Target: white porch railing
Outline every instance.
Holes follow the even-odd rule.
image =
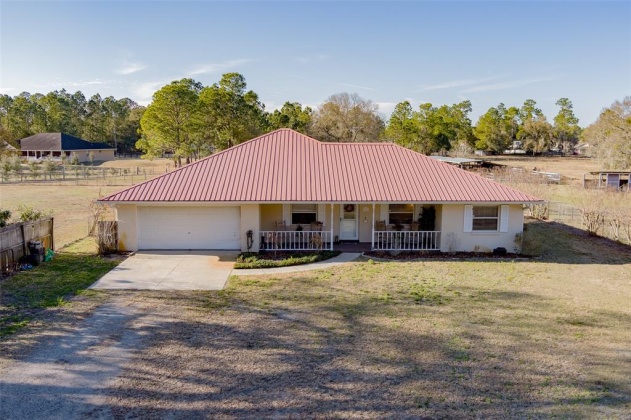
[[[422,251],[429,251],[440,250],[440,231],[375,231],[373,250],[399,250]]]
[[[261,239],[260,249],[271,250],[285,250],[289,251],[304,250],[311,251],[327,249],[332,249],[331,231],[304,231],[260,231]]]

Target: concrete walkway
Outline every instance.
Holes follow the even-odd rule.
[[[325,269],[340,265],[354,260],[359,257],[362,253],[342,253],[336,257],[327,260],[309,264],[293,266],[272,268],[254,269],[234,269],[231,274],[236,276],[255,275],[277,274],[299,272],[321,269]]]
[[[131,256],[96,282],[89,288],[94,289],[118,290],[123,289],[146,290],[222,290],[232,270],[239,252],[235,251],[141,251]]]

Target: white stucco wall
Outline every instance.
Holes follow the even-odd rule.
[[[247,246],[247,230],[253,230],[253,243],[250,252],[258,252],[259,250],[261,223],[260,210],[260,204],[243,204],[241,207],[241,222],[240,226],[241,242],[241,248],[242,252],[248,251]]]
[[[137,206],[134,204],[120,204],[116,206],[116,219],[118,223],[118,246],[121,251],[138,251],[137,222]]]
[[[454,234],[458,239],[460,243],[455,251],[473,251],[478,247],[479,252],[489,252],[498,247],[504,247],[509,252],[514,252],[514,242],[516,234],[523,232],[523,208],[521,204],[508,206],[509,210],[508,215],[509,219],[507,232],[464,232],[464,212],[465,206],[462,204],[443,204],[442,208],[440,224],[441,236],[441,251],[446,252],[450,251],[449,242],[450,233]]]

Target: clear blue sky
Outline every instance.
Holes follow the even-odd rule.
[[[191,77],[207,85],[218,81],[222,73],[236,71],[244,75],[249,88],[257,92],[269,111],[289,100],[316,106],[332,94],[352,91],[378,104],[382,113],[388,117],[395,104],[407,99],[414,103],[451,104],[466,99],[473,101],[473,122],[490,107],[501,103],[520,106],[526,98],[533,98],[551,120],[556,113],[555,101],[561,97],[571,98],[582,127],[594,121],[602,108],[631,93],[631,1],[487,2],[479,1],[457,2],[157,2],[141,1],[129,2],[9,2],[0,0],[0,92],[12,95],[25,91],[43,93],[63,88],[72,92],[80,89],[87,97],[97,92],[104,96],[129,97],[145,105],[160,86],[183,77]]]

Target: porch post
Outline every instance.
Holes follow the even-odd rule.
[[[374,250],[375,224],[375,204],[373,201],[372,206],[372,225],[371,244],[371,250]]]
[[[330,250],[333,251],[333,243],[334,239],[333,232],[333,228],[334,220],[333,222],[334,212],[334,205],[335,204],[331,203],[330,222],[331,223],[330,230]]]

